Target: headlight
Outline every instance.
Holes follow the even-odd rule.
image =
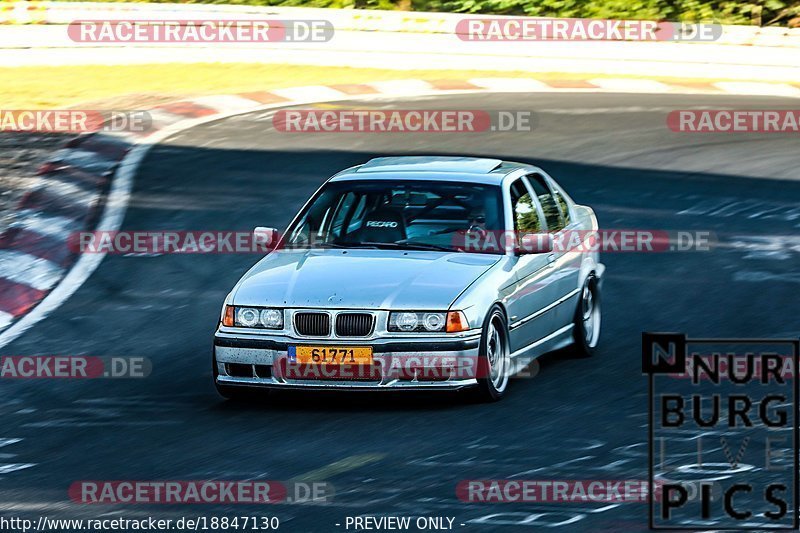
[[[450,312],[391,312],[389,318],[388,331],[399,332],[452,332],[463,331],[470,328],[469,327],[462,311],[452,311]]]
[[[423,324],[424,328],[428,331],[441,331],[445,325],[446,315],[443,313],[425,313],[423,316]]]
[[[406,331],[408,332],[416,330],[419,323],[419,319],[417,313],[405,312],[394,314],[395,322],[394,324],[399,331]],[[392,322],[390,318],[390,331],[391,329]]]
[[[266,328],[273,329],[283,329],[283,313],[276,309],[263,309],[260,314],[260,321],[262,325]]]
[[[230,326],[254,328],[279,329],[283,329],[283,310],[279,309],[230,306],[226,306],[225,312],[223,316],[223,326]]]
[[[237,309],[236,316],[236,325],[246,327],[253,327],[258,324],[259,316],[259,311],[253,308],[242,307]]]

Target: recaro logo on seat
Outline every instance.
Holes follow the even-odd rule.
[[[385,227],[392,228],[396,228],[398,225],[398,223],[393,221],[367,221],[366,224],[367,227],[372,227],[381,228]]]

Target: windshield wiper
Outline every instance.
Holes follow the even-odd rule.
[[[426,243],[398,243],[398,245],[409,249],[428,250],[436,251],[453,252],[461,252],[464,251],[456,248],[452,248],[445,246],[438,245]]]
[[[461,252],[462,250],[452,248],[445,246],[427,243],[413,242],[398,242],[394,243],[384,243],[390,247],[398,249],[425,250],[451,252]],[[377,245],[381,243],[373,243]]]
[[[391,245],[391,243],[363,242],[358,241],[354,242],[335,242],[317,243],[313,247],[324,248],[348,249],[355,248],[366,248],[375,249],[385,244]]]
[[[385,249],[423,250],[451,252],[462,252],[460,250],[438,245],[425,243],[397,242],[353,241],[355,242],[340,242],[336,243],[332,242],[316,244],[316,246],[324,248],[335,248],[339,249],[358,248]]]
[[[325,248],[333,248],[342,249],[351,248],[350,243],[323,242],[325,243],[317,243],[312,247]]]

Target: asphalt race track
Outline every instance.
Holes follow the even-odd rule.
[[[777,235],[797,235],[800,221],[800,158],[796,136],[768,134],[683,134],[670,132],[664,123],[668,110],[688,108],[792,109],[794,100],[758,97],[545,93],[473,95],[337,103],[326,107],[353,108],[530,110],[535,114],[534,131],[450,134],[285,134],[272,129],[272,112],[252,113],[207,124],[174,136],[151,151],[140,169],[122,230],[249,230],[256,226],[284,226],[321,181],[341,169],[384,154],[467,154],[536,162],[561,182],[577,202],[593,205],[602,227],[714,231],[721,243],[711,251],[678,253],[607,253],[600,352],[589,361],[556,354],[541,359],[534,378],[513,380],[508,396],[498,404],[475,404],[462,395],[278,394],[262,404],[243,405],[222,401],[211,386],[210,342],[225,294],[258,256],[242,254],[141,256],[109,256],[67,303],[1,351],[5,355],[65,354],[146,356],[154,363],[148,379],[73,381],[4,381],[0,398],[1,438],[23,439],[0,448],[0,463],[34,465],[7,473],[0,467],[0,498],[14,515],[63,517],[277,515],[284,531],[344,531],[345,516],[368,515],[454,516],[457,531],[518,531],[544,525],[560,525],[567,531],[645,530],[647,504],[466,504],[456,499],[455,484],[464,479],[646,479],[647,379],[640,374],[642,331],[681,331],[693,336],[798,337],[799,248],[775,245]],[[273,506],[92,506],[70,503],[66,489],[76,480],[305,479],[330,482],[337,490],[332,504],[280,504]]]

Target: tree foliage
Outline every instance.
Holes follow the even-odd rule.
[[[247,5],[404,10],[526,16],[655,20],[664,20],[694,22],[711,22],[765,26],[774,25],[800,27],[800,0],[768,0],[746,1],[720,0],[187,0],[178,3],[201,3]],[[150,0],[155,2],[174,3],[169,0]]]

